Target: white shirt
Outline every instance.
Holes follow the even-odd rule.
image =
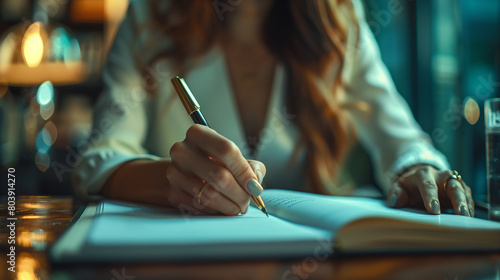
[[[134,46],[143,41],[155,30],[142,30],[137,37],[134,32],[141,23],[149,20],[147,1],[132,1],[126,18],[120,28],[109,56],[109,61],[104,73],[106,90],[96,104],[93,132],[88,143],[80,144],[81,160],[74,172],[73,182],[78,195],[98,194],[106,179],[123,163],[140,158],[158,160],[162,157],[169,157],[169,151],[173,143],[184,140],[186,131],[193,123],[178,98],[169,80],[176,76],[169,61],[164,59],[148,70],[145,77],[136,69],[133,58]],[[361,143],[371,156],[377,183],[387,190],[394,175],[414,164],[429,164],[441,169],[449,169],[446,158],[432,146],[429,136],[423,132],[414,119],[407,104],[397,91],[388,71],[382,61],[376,41],[365,20],[360,2],[354,1],[360,24],[360,41],[355,43],[354,36],[350,36],[342,75],[346,102],[353,103],[361,102],[368,105],[364,110],[351,110],[350,114],[353,119]],[[285,68],[281,65],[277,65],[275,72],[268,112],[256,151],[252,158],[263,162],[267,169],[265,186],[269,188],[305,189],[306,175],[305,148],[301,152],[294,165],[288,164],[300,131],[293,122],[294,116],[287,113],[285,103]],[[224,55],[217,45],[202,57],[196,67],[189,71],[184,78],[201,106],[204,115],[212,128],[238,145],[245,157],[251,158],[233,94]],[[168,38],[158,38],[156,42],[158,46],[169,43]],[[146,93],[145,88],[154,89],[157,94],[154,98]]]

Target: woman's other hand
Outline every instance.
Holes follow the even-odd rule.
[[[396,208],[421,206],[423,204],[428,212],[434,214],[440,214],[443,207],[453,207],[456,214],[473,217],[474,215],[474,202],[471,195],[471,190],[464,181],[452,177],[453,173],[451,170],[440,171],[429,165],[417,165],[410,168],[395,180],[388,194],[388,205]]]
[[[185,140],[174,144],[170,151],[171,162],[166,171],[166,176],[169,183],[167,189],[167,197],[169,204],[182,210],[212,214],[236,215],[240,213],[246,213],[250,202],[250,195],[259,196],[263,190],[261,183],[266,173],[266,168],[262,162],[246,160],[237,146],[232,142],[206,126],[194,125],[187,131]]]

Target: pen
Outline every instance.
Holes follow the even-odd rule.
[[[183,78],[176,76],[175,78],[171,79],[171,81],[181,101],[187,112],[194,122],[196,124],[200,124],[209,127],[208,123],[201,112],[200,107]],[[268,216],[267,210],[266,210],[264,202],[260,196],[255,197],[255,196],[251,194],[252,199],[259,209],[263,212]]]

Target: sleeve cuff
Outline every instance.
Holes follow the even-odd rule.
[[[147,154],[135,155],[131,155],[118,152],[114,150],[101,150],[93,151],[85,155],[82,160],[76,168],[72,177],[76,194],[83,198],[88,199],[90,194],[94,197],[99,194],[100,191],[106,181],[113,172],[124,163],[132,160],[141,159],[160,160],[161,158],[157,156]]]
[[[428,145],[421,145],[404,153],[397,159],[389,170],[387,178],[389,184],[391,183],[392,179],[396,176],[400,174],[405,170],[412,166],[420,164],[425,164],[433,166],[439,170],[443,170],[450,169],[449,163],[444,155],[433,147]]]

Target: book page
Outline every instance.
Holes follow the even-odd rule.
[[[445,214],[437,215],[432,215],[423,210],[409,209],[397,209],[391,208],[385,205],[385,201],[370,198],[356,197],[337,197],[285,190],[280,190],[268,189],[261,195],[266,205],[268,212],[283,219],[296,223],[304,224],[319,228],[323,228],[333,232],[334,234],[345,225],[353,221],[365,218],[385,218],[423,223],[432,225],[457,228],[469,229],[500,230],[500,223],[483,220],[456,215]]]
[[[135,205],[126,206],[127,204],[107,201],[102,205],[101,213],[95,220],[88,239],[89,243],[95,245],[155,245],[159,246],[171,244],[179,245],[184,244],[205,244],[275,242],[323,239],[329,238],[329,233],[325,231],[291,223],[272,216],[268,217],[256,208],[250,207],[247,215],[229,216],[199,216],[186,213],[182,214],[178,211],[158,208],[158,209]]]

